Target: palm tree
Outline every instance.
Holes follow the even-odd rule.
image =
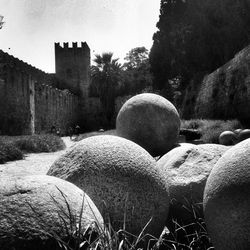
[[[99,97],[107,120],[110,123],[113,117],[115,109],[115,104],[116,90],[118,86],[120,80],[121,74],[121,64],[118,63],[118,59],[112,59],[114,53],[106,52],[101,55],[97,54],[93,60],[96,65],[91,67],[91,80],[92,78],[91,85],[96,91]]]
[[[3,20],[4,17],[0,15],[0,28],[1,30],[4,23]]]

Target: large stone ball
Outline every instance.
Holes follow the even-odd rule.
[[[99,136],[90,137],[81,141],[73,148],[57,160],[51,167],[48,172],[49,175],[56,176],[69,181],[86,191],[101,212],[106,222],[110,220],[112,225],[116,231],[125,227],[126,231],[135,234],[139,234],[144,226],[152,219],[145,232],[158,236],[161,232],[168,214],[169,204],[168,188],[166,184],[159,174],[156,168],[156,162],[152,156],[145,150],[141,147],[133,142],[117,136],[103,135]]]
[[[146,93],[135,96],[131,98],[123,105],[118,114],[116,121],[116,125],[117,135],[133,141],[147,150],[151,155],[155,156],[164,154],[174,147],[178,140],[180,125],[180,119],[177,111],[173,104],[163,97],[155,94]]]
[[[218,160],[228,148],[226,146],[215,144],[205,144],[197,145],[184,143],[179,147],[175,148],[166,154],[157,162],[157,166],[161,174],[169,183],[170,207],[170,215],[168,223],[171,226],[171,217],[175,218],[182,224],[186,225],[192,222],[194,217],[193,213],[196,212],[198,216],[203,216],[202,209],[203,193],[207,179],[213,167]]]
[[[223,131],[219,136],[219,143],[223,145],[229,146],[230,145],[234,145],[237,141],[237,136],[234,132],[230,131]]]
[[[247,139],[228,150],[218,161],[212,170],[210,175],[207,181],[204,193],[204,209],[205,221],[215,249],[222,250],[227,250],[238,249],[245,250],[250,249],[250,169],[250,139]]]
[[[250,138],[250,129],[244,129],[240,131],[238,135],[238,138],[239,142],[244,140]]]
[[[58,178],[44,175],[35,175],[16,178],[13,177],[1,179],[0,186],[0,250],[16,249],[21,250],[38,250],[61,249],[58,244],[57,240],[61,240],[65,242],[76,237],[76,232],[84,233],[88,227],[93,227],[96,222],[101,229],[104,223],[101,214],[86,193],[74,185]]]

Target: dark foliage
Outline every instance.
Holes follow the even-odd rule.
[[[23,159],[23,154],[16,146],[11,143],[3,142],[5,141],[0,140],[0,164],[3,164],[8,161],[17,160]]]
[[[184,88],[190,79],[192,79],[197,72],[211,72],[225,63],[232,58],[234,54],[249,44],[250,40],[250,0],[220,0],[216,1],[210,0],[161,0],[160,18],[157,24],[158,30],[153,37],[154,42],[150,52],[150,62],[154,78],[153,80],[154,88],[159,89],[169,87],[168,79],[179,77],[182,79],[182,88]]]

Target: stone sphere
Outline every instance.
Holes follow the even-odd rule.
[[[170,206],[170,215],[175,218],[180,222],[185,225],[193,222],[193,215],[192,206],[200,216],[203,216],[202,209],[203,193],[207,179],[213,167],[218,160],[228,148],[226,146],[215,144],[205,144],[197,145],[184,143],[179,147],[175,148],[163,156],[157,163],[157,167],[162,175],[169,184]],[[169,216],[169,222],[171,225],[171,219]]]
[[[112,227],[116,230],[122,229],[126,224],[126,231],[135,234],[139,234],[144,226],[152,219],[146,231],[158,237],[164,226],[165,219],[167,218],[169,206],[168,186],[161,177],[156,168],[156,162],[152,156],[145,150],[141,147],[133,142],[117,136],[104,135],[87,138],[81,141],[73,148],[57,160],[51,167],[48,172],[49,175],[56,176],[69,181],[86,191],[97,206],[104,218],[105,222],[111,221]]]
[[[180,126],[180,119],[177,111],[173,104],[163,97],[155,94],[145,93],[134,96],[124,103],[118,114],[116,121],[116,125],[117,135],[133,141],[143,147],[153,156],[161,155],[171,150],[178,141]]]
[[[238,128],[240,129],[235,129],[234,132],[237,136],[243,129]]]
[[[226,131],[222,132],[219,136],[219,143],[223,145],[230,146],[228,145],[233,145],[235,144],[237,140],[237,136],[234,132],[230,131]]]
[[[34,175],[23,177],[12,177],[1,179],[0,186],[0,250],[16,249],[21,250],[47,250],[62,249],[56,240],[57,237],[67,243],[74,231],[81,222],[81,227],[79,231],[84,232],[89,226],[92,227],[96,222],[101,229],[104,223],[101,214],[86,193],[74,185],[58,178],[44,175]]]
[[[244,140],[250,138],[250,129],[243,129],[243,130],[239,132],[238,136],[238,140],[239,142]]]
[[[250,249],[250,167],[250,139],[248,139],[230,148],[218,161],[212,170],[207,181],[204,193],[204,209],[205,221],[215,249],[222,250],[229,250],[238,249],[245,250]]]

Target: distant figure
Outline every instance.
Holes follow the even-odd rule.
[[[53,125],[52,124],[51,131],[49,131],[53,134],[56,134],[56,127]]]
[[[56,131],[56,135],[59,136],[61,136],[61,129],[59,127]]]
[[[80,126],[78,125],[76,125],[75,130],[75,135],[78,136],[79,136],[80,132]]]
[[[72,140],[72,139],[74,132],[73,128],[70,126],[68,130],[68,135],[70,136],[70,140]]]

